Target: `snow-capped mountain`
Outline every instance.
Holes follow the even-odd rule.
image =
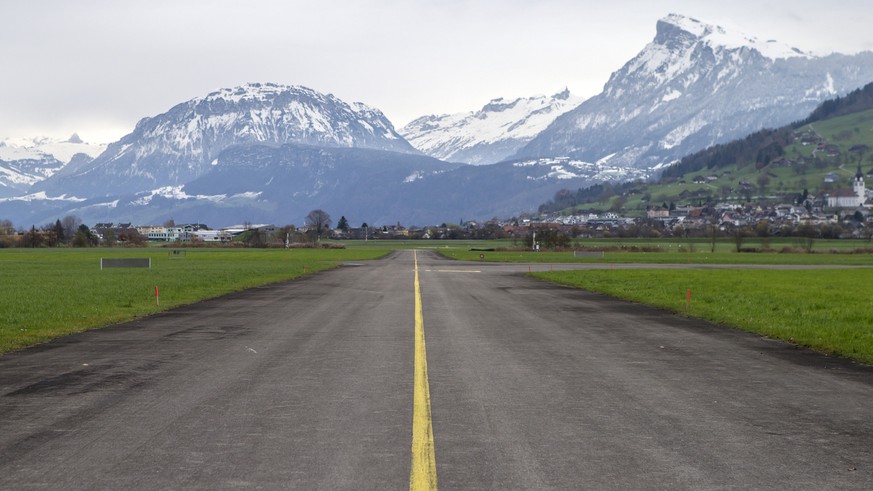
[[[254,220],[278,224],[297,223],[312,209],[322,209],[335,216],[344,215],[354,223],[397,223],[424,225],[475,217],[507,217],[533,210],[560,189],[585,187],[595,183],[647,177],[646,171],[615,168],[603,163],[589,163],[567,159],[538,159],[479,166],[446,163],[424,155],[355,148],[316,147],[291,144],[276,146],[250,144],[230,147],[217,156],[218,163],[201,176],[183,184],[163,186],[110,196],[51,196],[41,192],[10,198],[0,198],[0,216],[10,218],[15,224],[46,223],[69,214],[80,216],[86,223],[128,221],[140,224],[161,223],[171,217],[180,222],[194,222],[218,225]]]
[[[612,75],[601,93],[561,116],[518,153],[516,157],[565,156],[594,161],[610,156],[614,165],[653,168],[714,144],[741,137],[762,128],[780,126],[806,117],[821,101],[857,88],[873,80],[873,53],[867,52],[852,56],[840,55],[818,56],[772,41],[765,42],[690,18],[674,14],[658,21],[656,37],[640,53]]]
[[[602,182],[645,178],[660,166],[710,145],[806,117],[820,102],[873,81],[873,54],[817,56],[771,42],[765,42],[673,14],[659,21],[654,41],[610,77],[602,93],[580,104],[566,91],[551,97],[493,101],[476,113],[421,118],[402,130],[428,157],[398,133],[380,111],[361,104],[351,104],[304,87],[258,84],[220,90],[178,105],[163,114],[141,120],[133,131],[95,158],[74,158],[66,165],[58,159],[49,170],[16,168],[15,179],[23,179],[15,194],[0,194],[0,216],[17,224],[46,223],[73,212],[87,222],[110,221],[160,223],[169,218],[220,225],[244,221],[298,223],[307,212],[317,207],[357,222],[427,224],[463,218],[507,216],[535,209],[561,188],[574,189]],[[24,175],[49,177],[24,181]],[[466,165],[460,162],[495,163],[491,165]],[[505,157],[523,145],[512,160]]]
[[[446,115],[433,115],[417,118],[399,131],[413,146],[427,155],[447,161],[468,163],[474,165],[495,163],[510,157],[553,122],[557,117],[579,105],[583,99],[571,95],[568,89],[550,97],[544,96],[506,100],[502,98],[492,100],[479,111]]]
[[[330,147],[368,148],[410,153],[419,153],[395,131],[392,125],[380,111],[360,103],[348,104],[331,95],[326,95],[304,87],[253,83],[238,87],[220,90],[175,106],[165,113],[141,120],[132,132],[108,147],[106,151],[87,165],[65,169],[35,186],[34,191],[43,191],[51,195],[105,196],[183,184],[206,173],[216,164],[215,159],[224,150],[234,145],[255,144],[277,145],[293,143]]]
[[[46,137],[41,137],[26,139],[0,139],[0,196],[11,196],[26,191],[34,184],[51,176],[70,163],[78,165],[89,161],[104,151],[107,145],[85,143],[76,133],[67,140],[61,141]]]
[[[65,164],[69,163],[75,155],[82,154],[94,158],[105,150],[108,145],[102,144],[85,143],[78,134],[74,133],[68,139],[63,141],[47,137],[21,138],[16,139],[8,138],[0,138],[0,160],[9,161],[29,159],[34,160],[41,159],[50,156]]]

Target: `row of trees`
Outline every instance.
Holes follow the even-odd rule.
[[[29,248],[46,247],[58,247],[62,245],[70,245],[74,247],[92,247],[99,244],[99,238],[93,234],[89,228],[85,225],[80,225],[71,236],[60,227],[54,226],[46,228],[38,229],[34,226],[27,232],[21,235],[20,241],[18,245]]]
[[[99,240],[86,225],[82,224],[81,219],[73,215],[70,215],[39,227],[33,226],[23,234],[16,236],[16,230],[11,221],[5,219],[0,221],[0,247],[11,247],[16,246],[33,248],[38,247],[57,247],[65,245],[71,245],[77,247],[90,247],[98,244]]]

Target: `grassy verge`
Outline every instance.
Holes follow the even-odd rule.
[[[436,251],[448,258],[469,261],[480,261],[480,255],[484,256],[484,260],[490,262],[594,263],[679,264],[780,264],[803,265],[873,265],[873,254],[787,253],[774,253],[696,252],[691,253],[677,252],[605,252],[603,258],[591,257],[575,258],[573,252],[550,252],[508,251],[482,252],[459,249],[440,249]]]
[[[533,273],[539,278],[681,313],[686,312],[686,293],[692,290],[689,315],[848,358],[867,364],[873,364],[873,274],[872,270],[826,270],[804,271],[742,270],[604,270]]]
[[[299,277],[306,273],[332,268],[340,261],[373,259],[385,255],[388,251],[384,249],[344,250],[297,249],[291,250],[188,249],[183,257],[173,256],[165,249],[108,249],[94,250],[8,249],[0,250],[0,270],[3,280],[0,284],[0,353],[36,344],[63,335],[125,321],[201,300],[244,289]],[[100,257],[152,257],[152,269],[100,269]],[[155,303],[155,285],[159,288],[160,306]]]

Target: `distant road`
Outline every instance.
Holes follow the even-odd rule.
[[[704,488],[869,489],[873,478],[873,370],[755,336],[593,294],[536,281],[519,274],[528,270],[576,268],[580,265],[516,265],[453,262],[419,250],[418,259],[436,475],[440,489],[699,489]],[[125,324],[68,337],[36,348],[0,356],[0,489],[44,488],[53,489],[408,489],[412,455],[415,340],[414,252],[399,252],[384,260],[347,266],[296,281],[243,292]]]

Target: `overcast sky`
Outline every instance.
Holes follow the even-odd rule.
[[[565,88],[584,98],[599,93],[609,76],[654,38],[656,20],[674,12],[817,53],[873,51],[873,4],[868,0],[735,0],[731,1],[689,0],[535,0],[218,0],[200,1],[166,0],[132,1],[110,0],[0,0],[0,138],[42,135],[65,138],[75,131],[87,142],[109,143],[130,132],[140,118],[163,113],[174,105],[221,88],[249,82],[268,82],[305,86],[346,100],[363,102],[381,109],[398,129],[418,116],[475,110],[496,97],[512,98],[559,92]]]

